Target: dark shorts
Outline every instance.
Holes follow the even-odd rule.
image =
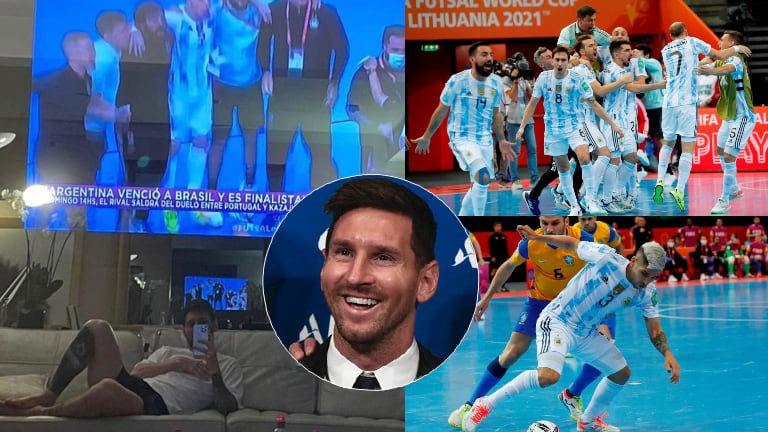
[[[514,329],[514,331],[528,335],[534,338],[536,337],[536,322],[541,312],[550,302],[546,300],[540,300],[528,297],[521,311]]]
[[[238,120],[242,129],[248,131],[255,131],[264,125],[264,108],[260,80],[248,87],[236,87],[214,80],[213,85],[213,114],[214,138],[221,139],[227,138],[233,123],[232,111],[234,106],[238,106]]]
[[[165,415],[169,414],[167,407],[161,396],[153,389],[141,378],[131,375],[123,368],[115,379],[120,384],[127,389],[139,396],[142,400],[144,404],[144,414],[149,415]]]

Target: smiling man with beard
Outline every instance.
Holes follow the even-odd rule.
[[[332,221],[328,230],[324,252],[325,259],[321,273],[321,287],[335,323],[333,336],[300,362],[311,372],[341,387],[375,390],[401,387],[430,372],[442,362],[414,339],[417,305],[429,300],[436,292],[439,271],[434,252],[437,227],[434,216],[426,202],[407,188],[387,179],[369,178],[349,181],[340,187],[325,205],[325,212],[332,214]]]

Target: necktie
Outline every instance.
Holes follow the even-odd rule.
[[[379,383],[373,372],[363,372],[358,376],[352,388],[359,389],[376,390],[380,390],[381,388]]]

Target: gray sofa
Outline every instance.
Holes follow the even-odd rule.
[[[173,431],[194,432],[271,432],[275,426],[275,418],[279,415],[286,415],[288,431],[295,432],[404,431],[404,389],[379,392],[358,391],[341,389],[316,378],[292,360],[272,331],[218,331],[216,335],[217,348],[220,352],[235,357],[243,368],[244,384],[243,408],[225,417],[212,409],[190,415],[140,416],[94,419],[69,419],[50,417],[0,417],[0,431],[35,432],[39,431],[116,432],[169,432]],[[18,375],[34,375],[51,376],[76,331],[26,330],[0,328],[0,384]],[[143,346],[148,346],[150,351],[163,345],[184,346],[184,341],[179,330],[165,328],[161,329],[147,329],[136,333],[125,331],[115,332],[127,370],[147,355]],[[65,401],[87,389],[86,374],[82,372],[60,397]]]

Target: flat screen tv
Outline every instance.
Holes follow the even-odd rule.
[[[184,279],[184,306],[194,299],[199,299],[206,300],[213,306],[215,310],[234,311],[246,311],[248,306],[247,289],[248,279],[242,278],[232,278],[201,276],[186,276]]]

